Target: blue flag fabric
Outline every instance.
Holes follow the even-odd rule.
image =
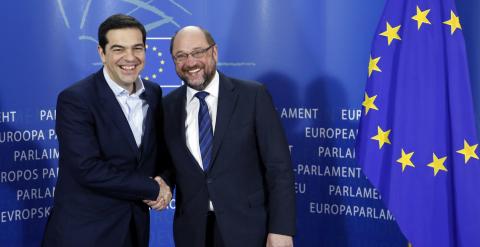
[[[381,193],[382,199],[394,216],[402,232],[413,247],[480,246],[480,164],[478,155],[476,130],[465,46],[460,19],[453,0],[388,0],[375,35],[368,68],[368,79],[362,105],[362,115],[357,143],[358,161],[367,177]]]

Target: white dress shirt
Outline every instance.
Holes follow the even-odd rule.
[[[126,90],[113,81],[109,76],[105,68],[104,67],[103,73],[107,83],[113,92],[116,98],[119,103],[124,114],[127,120],[131,130],[134,136],[137,146],[140,147],[143,135],[144,129],[144,120],[146,116],[148,109],[148,105],[146,101],[140,97],[145,90],[142,80],[139,77],[135,82],[135,93],[131,94]]]

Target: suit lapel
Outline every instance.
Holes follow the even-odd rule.
[[[151,134],[152,128],[155,123],[154,118],[153,120],[154,112],[156,109],[156,103],[149,88],[144,83],[145,89],[145,91],[141,97],[141,98],[145,100],[148,105],[147,112],[146,116],[144,120],[144,128],[142,140],[141,144],[142,148],[142,150],[148,150],[148,148],[150,144],[152,139],[152,135]]]
[[[134,137],[130,127],[126,118],[113,92],[108,85],[104,77],[102,68],[96,75],[96,83],[100,100],[100,106],[103,110],[101,111],[110,116],[110,118],[114,124],[120,131],[125,138],[128,144],[133,152],[138,153],[139,151]]]
[[[187,114],[186,109],[186,85],[183,85],[180,92],[178,95],[179,98],[176,99],[175,102],[181,102],[181,104],[176,104],[177,108],[175,110],[176,113],[178,118],[175,120],[180,128],[178,128],[181,132],[177,134],[181,137],[182,143],[182,147],[184,150],[188,155],[194,165],[196,170],[199,172],[203,173],[203,171],[199,164],[188,148],[187,144],[186,135],[185,123]]]
[[[213,146],[211,162],[209,170],[210,172],[215,164],[215,160],[222,142],[224,136],[227,131],[238,97],[238,94],[234,91],[235,87],[229,78],[220,73],[219,72],[220,78],[219,93],[217,110],[216,123],[214,135],[213,140]]]

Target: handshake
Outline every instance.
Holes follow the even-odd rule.
[[[160,187],[159,194],[156,200],[143,200],[143,202],[153,209],[158,210],[162,210],[166,208],[172,198],[172,194],[170,188],[164,181],[161,177],[158,176],[153,179],[159,184]]]

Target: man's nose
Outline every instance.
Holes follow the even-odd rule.
[[[134,49],[126,49],[126,54],[124,56],[125,59],[131,61],[131,60],[135,60],[136,58],[134,51]]]
[[[195,59],[190,53],[187,57],[187,58],[185,62],[185,63],[187,66],[191,66],[196,64],[197,59]]]

